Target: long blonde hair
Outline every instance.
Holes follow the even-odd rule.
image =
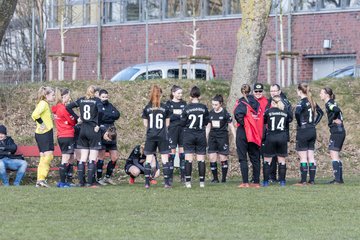
[[[316,103],[313,99],[312,97],[312,93],[311,93],[309,84],[305,83],[300,83],[299,85],[298,83],[298,87],[297,89],[303,93],[308,99],[311,105],[311,108],[314,113],[315,111]]]
[[[45,86],[41,86],[38,91],[37,96],[37,103],[38,103],[43,100],[47,101],[46,100],[46,95],[50,94],[51,93],[55,91],[50,87]]]
[[[56,88],[55,93],[55,102],[56,104],[63,103],[63,96],[70,93],[69,89],[64,89]]]
[[[271,107],[277,108],[281,110],[284,110],[285,108],[285,106],[281,99],[282,98],[278,95],[277,95],[272,98]]]
[[[94,85],[90,85],[87,89],[85,97],[87,99],[94,98],[95,96],[96,87]]]

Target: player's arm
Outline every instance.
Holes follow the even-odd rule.
[[[315,125],[317,125],[320,121],[322,118],[324,114],[324,113],[320,107],[316,104],[315,110],[316,110],[317,115],[315,121]]]

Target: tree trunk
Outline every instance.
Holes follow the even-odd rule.
[[[241,26],[237,34],[237,52],[233,70],[233,74],[230,92],[227,104],[228,109],[232,109],[236,101],[241,95],[241,86],[246,83],[251,85],[257,81],[260,58],[262,51],[262,44],[266,34],[268,25],[268,19],[271,7],[271,1],[265,0],[241,0],[242,19]]]
[[[6,0],[0,0],[0,44],[1,44],[3,36],[4,36],[6,29],[14,13],[16,5],[17,5],[17,0],[10,0],[12,1]]]

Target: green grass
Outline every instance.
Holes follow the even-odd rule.
[[[0,188],[1,215],[0,220],[1,228],[0,239],[165,239],[358,239],[360,235],[358,224],[360,220],[360,189],[358,176],[346,180],[346,184],[340,186],[324,185],[325,179],[315,186],[301,187],[289,186],[282,188],[275,186],[258,189],[237,189],[238,179],[234,179],[226,184],[206,185],[205,189],[200,189],[197,180],[193,181],[193,189],[186,189],[178,184],[172,189],[163,189],[160,183],[146,191],[141,181],[132,186],[124,182],[119,186],[94,189],[79,188],[67,189],[37,189],[33,186]]]

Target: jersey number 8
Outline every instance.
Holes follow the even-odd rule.
[[[90,120],[91,116],[90,110],[91,110],[90,106],[88,105],[84,105],[83,119],[86,120]]]

